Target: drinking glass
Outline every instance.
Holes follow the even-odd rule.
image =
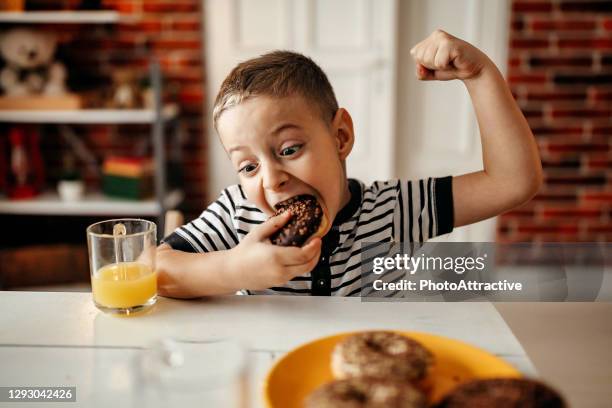
[[[156,226],[153,222],[140,219],[112,219],[90,225],[87,229],[87,233],[93,300],[98,309],[108,313],[127,315],[148,309],[155,304],[157,296],[157,277],[155,272]]]

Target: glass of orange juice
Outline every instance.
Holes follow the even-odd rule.
[[[90,225],[87,230],[91,280],[94,304],[102,311],[115,314],[128,315],[148,309],[155,304],[157,296],[157,277],[155,271],[156,229],[155,223],[140,219],[114,219],[100,222]]]

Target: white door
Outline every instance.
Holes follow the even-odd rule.
[[[429,176],[457,175],[483,169],[480,139],[477,123],[467,91],[460,81],[440,82],[421,82],[416,80],[413,60],[409,53],[412,46],[426,37],[436,29],[440,28],[475,45],[486,53],[504,73],[506,68],[510,6],[508,0],[404,0],[400,1],[398,58],[400,68],[398,72],[398,126],[397,173],[401,177],[419,178]],[[453,233],[436,239],[440,241],[495,241],[495,219],[491,219],[457,229]]]
[[[334,88],[340,106],[347,108],[353,118],[356,134],[356,142],[347,164],[349,176],[368,182],[393,177],[395,168],[395,118],[397,3],[391,0],[205,0],[204,9],[206,31],[205,36],[207,68],[208,104],[207,125],[209,137],[209,168],[210,172],[209,195],[212,200],[225,186],[236,182],[236,175],[222,149],[210,122],[212,105],[220,84],[236,63],[275,49],[293,50],[309,56],[323,68]]]

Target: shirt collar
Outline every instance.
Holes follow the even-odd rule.
[[[360,184],[357,180],[353,179],[348,179],[349,189],[351,196],[349,201],[341,210],[336,216],[333,223],[333,226],[339,226],[350,219],[355,213],[360,206],[362,201],[361,192],[361,188]]]
[[[360,183],[354,179],[349,179],[348,182],[351,195],[349,202],[345,205],[337,215],[330,230],[322,239],[322,247],[321,254],[329,263],[329,256],[337,249],[340,244],[340,229],[341,225],[351,219],[360,207],[362,199],[361,192],[362,191]]]

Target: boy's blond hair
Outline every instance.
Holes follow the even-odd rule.
[[[213,122],[216,130],[218,119],[223,111],[242,102],[249,97],[262,95],[278,97],[285,97],[297,93],[317,106],[325,123],[330,122],[338,109],[338,104],[332,87],[325,73],[316,63],[306,56],[291,51],[274,51],[240,63],[231,71],[222,84],[215,100],[213,111]]]

